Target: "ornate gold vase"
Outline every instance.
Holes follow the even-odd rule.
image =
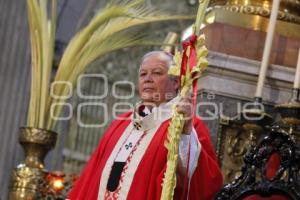
[[[10,187],[9,198],[11,200],[33,200],[38,199],[39,193],[41,189],[45,174],[44,163],[44,159],[46,155],[55,145],[57,137],[57,133],[50,131],[42,129],[27,127],[23,127],[25,128],[20,128],[20,134],[19,141],[24,149],[25,155],[25,160],[18,166],[14,170],[12,174]]]

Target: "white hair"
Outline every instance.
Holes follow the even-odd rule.
[[[173,59],[173,55],[167,52],[160,50],[156,50],[158,51],[151,51],[145,54],[142,58],[141,64],[142,63],[149,57],[155,55],[157,55],[161,60],[166,61],[168,69],[169,68],[173,66],[174,67],[176,65]],[[168,74],[169,79],[174,80],[178,80],[179,76],[169,75]],[[177,94],[179,90],[177,88],[176,92]]]
[[[160,50],[156,50],[158,51],[151,51],[145,54],[142,58],[141,64],[142,63],[148,58],[153,55],[157,55],[160,59],[167,62],[168,68],[170,68],[170,67],[175,65],[175,63],[173,59],[173,55],[167,52]]]

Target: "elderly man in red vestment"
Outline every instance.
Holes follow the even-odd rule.
[[[144,55],[139,71],[139,92],[142,102],[137,105],[134,110],[123,114],[113,121],[103,136],[99,144],[68,197],[68,199],[75,200],[112,200],[116,199],[125,200],[156,200],[160,199],[164,174],[166,169],[167,155],[167,151],[164,145],[166,139],[167,131],[172,113],[171,107],[175,104],[177,106],[177,110],[185,116],[185,125],[180,139],[179,148],[179,160],[176,174],[177,176],[177,183],[174,198],[179,199],[204,200],[211,200],[222,186],[222,178],[211,142],[208,130],[202,121],[197,117],[193,117],[193,109],[191,105],[191,98],[184,98],[180,99],[176,97],[179,86],[179,81],[178,77],[170,76],[168,73],[169,68],[173,65],[173,56],[163,51],[154,51]]]

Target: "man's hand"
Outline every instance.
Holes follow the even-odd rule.
[[[181,98],[179,102],[178,102],[176,106],[178,114],[179,113],[180,113],[184,115],[184,119],[185,123],[184,125],[182,134],[191,134],[193,125],[192,124],[193,111],[192,98],[190,97],[184,97],[182,98]]]

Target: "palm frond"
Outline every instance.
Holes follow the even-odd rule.
[[[76,86],[77,78],[85,71],[87,66],[98,58],[111,52],[125,47],[129,47],[136,46],[140,44],[144,41],[141,36],[138,35],[134,37],[127,36],[119,34],[115,34],[107,40],[98,45],[95,45],[82,53],[76,60],[76,67],[68,72],[68,82],[74,87]],[[53,113],[54,116],[59,116],[63,106],[58,106],[65,100],[61,99],[52,99],[51,104],[58,103]],[[65,87],[65,85],[57,85],[55,89],[56,89],[56,95],[66,96],[68,92],[68,87]],[[50,120],[47,128],[53,127],[55,124],[53,120]],[[111,44],[113,40],[113,45]]]
[[[127,34],[122,34],[122,32],[136,26],[148,23],[171,20],[186,19],[192,19],[192,16],[172,16],[164,14],[160,11],[149,8],[142,4],[143,1],[139,0],[132,1],[114,1],[112,2],[95,16],[88,25],[73,38],[67,47],[63,55],[54,81],[66,81],[72,84],[73,88],[76,84],[76,81],[79,75],[85,71],[87,66],[100,57],[111,52],[122,48],[134,46],[141,44],[145,44],[147,41],[141,39],[144,37],[139,37],[139,33],[138,30],[133,30]],[[63,96],[67,95],[69,89],[64,85],[57,85],[55,88],[55,94]],[[52,104],[65,101],[51,98],[48,103],[48,113]],[[55,107],[54,115],[58,117],[62,109],[62,103]],[[47,128],[51,129],[55,126],[55,122],[52,118],[48,118]]]
[[[52,0],[52,19],[49,27],[48,21],[47,0],[39,0],[39,2],[36,0],[27,0],[27,4],[30,34],[32,55],[32,72],[31,93],[29,109],[28,122],[28,126],[43,128],[45,125],[45,114],[47,102],[49,98],[49,91],[50,77],[52,68],[52,64],[54,45],[55,31],[55,27],[57,0]]]
[[[85,71],[90,64],[103,55],[122,48],[136,46],[136,45],[150,43],[136,30],[131,28],[147,23],[171,20],[184,19],[192,19],[192,16],[175,16],[167,15],[160,11],[148,7],[143,4],[144,0],[112,0],[106,7],[98,12],[88,25],[73,37],[66,49],[63,55],[56,74],[54,81],[65,81],[70,83],[74,86],[79,75]],[[52,0],[51,5],[51,19],[48,23],[47,0],[27,0],[29,25],[31,36],[32,60],[32,83],[28,122],[28,126],[51,129],[55,126],[55,121],[49,114],[54,103],[66,101],[52,98],[49,93],[50,77],[52,69],[52,63],[54,48],[57,0]],[[55,96],[64,96],[69,92],[67,86],[62,84],[57,84],[54,90]],[[63,104],[58,104],[62,106],[55,106],[54,115],[59,116]]]
[[[29,108],[28,122],[28,126],[35,126],[38,122],[37,115],[38,117],[39,107],[39,98],[40,96],[38,87],[40,86],[39,81],[40,80],[39,75],[39,68],[41,59],[40,56],[41,49],[40,48],[40,42],[41,44],[40,37],[40,25],[39,27],[40,22],[38,6],[37,6],[35,1],[29,0],[27,0],[27,8],[28,12],[29,26],[31,43],[32,71],[31,92]]]

